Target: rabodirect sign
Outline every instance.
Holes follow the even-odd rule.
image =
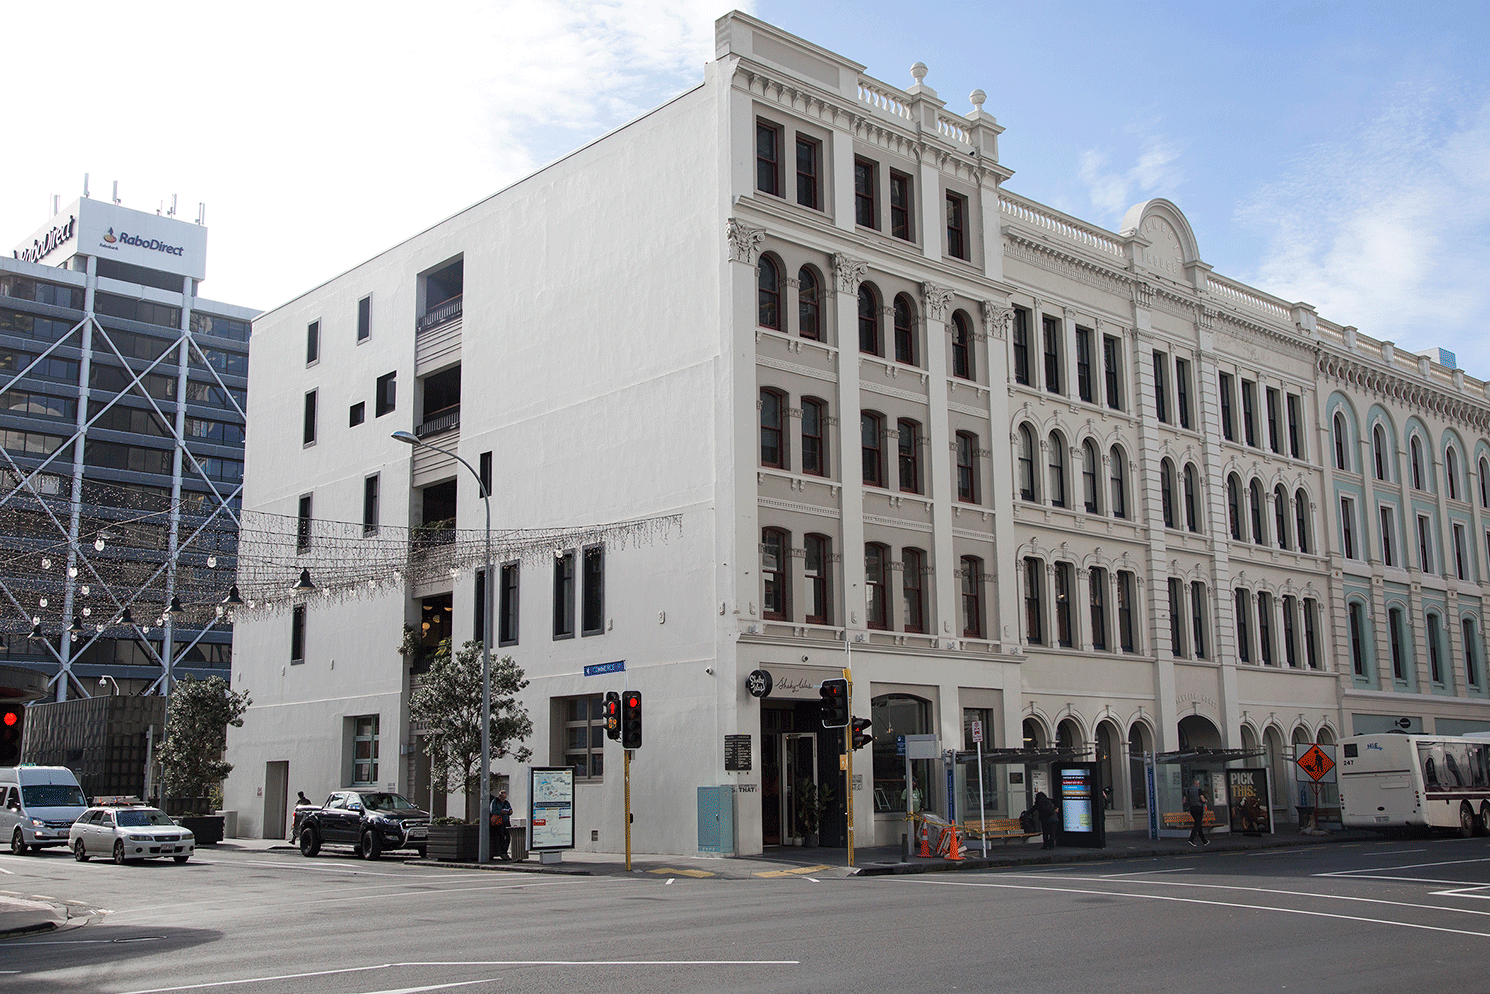
[[[15,250],[14,257],[55,266],[73,255],[91,255],[198,279],[204,279],[207,230],[204,226],[170,217],[134,210],[103,201],[80,199],[63,210],[42,229]]]

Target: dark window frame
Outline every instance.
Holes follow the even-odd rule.
[[[582,587],[580,595],[580,619],[581,635],[585,637],[603,634],[606,630],[605,599],[605,546],[601,542],[583,547],[581,551],[581,571]]]
[[[757,117],[755,147],[756,174],[755,187],[757,191],[778,197],[782,196],[781,158],[783,134],[782,126]],[[769,137],[769,149],[763,140]]]

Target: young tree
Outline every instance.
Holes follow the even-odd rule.
[[[444,640],[429,657],[429,670],[422,675],[420,689],[410,697],[411,720],[424,726],[425,751],[431,760],[431,777],[434,787],[446,793],[464,790],[468,818],[474,817],[486,800],[479,798],[481,751],[481,672],[482,642],[468,641],[452,654],[450,640]],[[492,661],[490,738],[493,758],[511,758],[519,764],[531,759],[531,750],[522,744],[532,732],[532,722],[517,695],[529,685],[523,671],[509,655]]]
[[[233,692],[224,678],[213,676],[201,681],[187,674],[176,685],[171,695],[167,712],[164,740],[159,750],[163,796],[191,798],[196,804],[228,776],[234,766],[222,759],[226,744],[227,726],[242,727],[244,714],[252,702],[247,692]]]

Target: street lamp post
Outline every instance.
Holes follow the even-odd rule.
[[[481,748],[480,790],[482,802],[489,804],[491,793],[490,775],[491,752],[490,722],[492,614],[494,577],[491,547],[491,520],[490,493],[479,473],[470,463],[455,453],[431,444],[406,431],[392,433],[392,438],[412,446],[421,446],[452,457],[475,476],[485,509],[485,577],[483,589]],[[478,861],[482,864],[489,862],[491,854],[489,829],[478,832]]]

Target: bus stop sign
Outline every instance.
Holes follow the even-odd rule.
[[[1296,764],[1308,774],[1314,782],[1318,782],[1336,765],[1334,761],[1316,745],[1312,745],[1302,756],[1297,758]]]

